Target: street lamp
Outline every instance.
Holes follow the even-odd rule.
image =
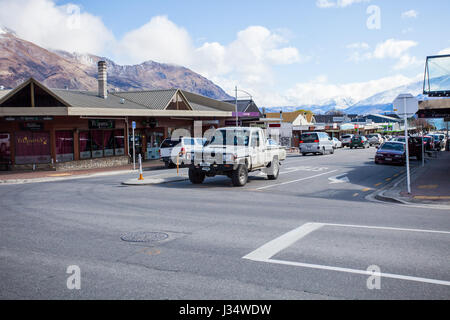
[[[238,108],[238,91],[243,92],[243,93],[247,94],[250,98],[252,101],[252,95],[245,91],[240,89],[238,90],[238,88],[236,85],[235,90],[235,111],[236,123],[236,127],[239,127],[239,123]]]

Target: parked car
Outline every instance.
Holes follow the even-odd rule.
[[[174,139],[170,138],[163,141],[160,148],[160,153],[161,159],[164,163],[166,168],[174,168],[177,163],[177,156],[178,158],[178,163],[182,166],[189,163],[195,151],[202,148],[206,141],[204,138],[198,138],[184,137],[179,139]]]
[[[333,144],[333,148],[335,149],[342,148],[343,146],[342,142],[337,139],[338,138],[333,137],[332,140]]]
[[[372,134],[366,135],[367,140],[368,139],[370,146],[376,146],[381,145],[384,141],[383,137],[378,133],[374,134]]]
[[[206,177],[213,177],[217,175],[224,175],[230,177],[234,186],[244,186],[248,180],[248,172],[261,171],[267,174],[268,180],[276,180],[279,175],[281,161],[286,160],[286,150],[278,145],[272,142],[270,146],[267,145],[268,141],[265,136],[264,130],[260,128],[231,127],[225,128],[217,129],[212,137],[201,151],[196,152],[189,168],[189,179],[194,184],[201,184]]]
[[[445,135],[443,134],[435,134],[431,135],[433,136],[435,143],[435,149],[439,151],[445,148],[446,143],[445,139]]]
[[[354,135],[352,134],[346,134],[341,137],[341,140],[343,147],[349,147],[352,139]]]
[[[368,139],[364,136],[354,136],[351,141],[350,145],[350,149],[357,148],[369,148],[370,146]]]
[[[300,152],[304,156],[310,153],[315,154],[319,154],[324,155],[328,152],[333,155],[334,149],[332,139],[326,133],[322,132],[311,132],[307,133],[302,133],[299,148],[300,148]]]
[[[422,138],[420,137],[409,137],[408,142],[409,157],[416,157],[417,160],[422,160]],[[404,136],[398,136],[396,137],[395,137],[388,142],[391,142],[406,143],[406,140]]]
[[[405,143],[399,142],[386,142],[381,145],[378,149],[375,156],[375,163],[378,164],[386,163],[393,164],[397,164],[404,165],[406,162],[406,152]]]
[[[434,138],[431,136],[424,136],[424,140],[425,150],[428,151],[433,151],[435,148],[434,142]]]

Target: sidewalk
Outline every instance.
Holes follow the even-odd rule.
[[[401,180],[388,189],[381,193],[382,197],[390,198],[399,202],[416,204],[439,205],[443,205],[450,206],[450,152],[440,152],[437,158],[429,158],[423,169],[421,166],[416,169],[411,176],[411,194],[407,194],[406,177]]]
[[[60,179],[66,177],[75,177],[99,175],[104,175],[125,173],[129,173],[133,171],[133,164],[128,165],[105,168],[85,169],[81,170],[63,171],[0,171],[0,183],[21,183],[45,181],[49,179]],[[164,163],[159,160],[151,160],[143,163],[143,171],[164,169]]]

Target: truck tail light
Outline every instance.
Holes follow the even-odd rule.
[[[314,140],[314,143],[319,143],[319,140]]]
[[[303,141],[298,142],[301,144],[302,144],[305,142]]]
[[[184,147],[182,149],[181,147],[181,152],[180,153],[184,155],[185,153],[186,155],[186,151]]]

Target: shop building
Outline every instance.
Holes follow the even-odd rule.
[[[174,129],[184,129],[193,136],[195,132],[203,132],[212,127],[224,126],[225,120],[230,118],[234,110],[234,105],[177,89],[125,92],[107,92],[106,64],[99,61],[99,73],[98,92],[93,92],[52,89],[31,78],[12,90],[0,92],[0,168],[10,170],[33,169],[54,169],[59,170],[92,168],[128,164],[131,158],[131,140],[132,124],[135,123],[136,153],[141,153],[144,159],[155,159],[159,157],[158,148],[163,139],[170,137]]]

